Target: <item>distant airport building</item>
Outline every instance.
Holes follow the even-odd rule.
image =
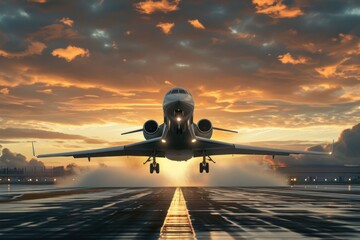
[[[52,184],[56,183],[57,179],[72,175],[72,172],[66,171],[64,167],[61,166],[59,167],[46,168],[42,167],[35,167],[13,168],[0,168],[0,184],[13,184],[17,183],[22,184]]]
[[[274,171],[287,177],[290,184],[360,184],[360,166],[344,166],[334,165],[326,166],[322,165],[308,166],[301,165],[297,166],[275,167]],[[0,184],[16,184],[14,183],[23,184],[53,184],[62,178],[74,175],[73,171],[65,169],[63,166],[49,168],[39,167],[9,168],[0,168]]]
[[[327,166],[323,165],[307,166],[302,165],[298,166],[276,167],[275,171],[283,175],[287,176],[289,183],[294,184],[360,184],[360,166],[347,165],[343,166],[335,165],[331,165]]]

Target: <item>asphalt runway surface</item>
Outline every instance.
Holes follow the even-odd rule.
[[[209,188],[196,187],[134,188],[69,188],[29,189],[25,187],[17,190],[0,191],[0,239],[163,239],[322,239],[360,239],[360,188],[344,186],[340,187],[312,187],[298,187],[294,188],[288,187],[241,187]]]

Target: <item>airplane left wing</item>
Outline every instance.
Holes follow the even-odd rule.
[[[80,151],[68,152],[48,154],[42,154],[37,156],[38,158],[55,157],[65,157],[72,156],[75,158],[85,158],[98,157],[121,156],[150,156],[154,153],[154,149],[158,149],[157,145],[160,145],[160,138],[155,138],[153,139],[144,141],[137,143],[121,146],[112,147],[106,148],[95,149]],[[160,157],[164,157],[164,152],[156,151],[156,156]]]
[[[245,145],[235,144],[212,140],[204,138],[197,137],[197,142],[193,149],[194,153],[194,157],[203,156],[205,150],[205,154],[209,156],[214,155],[225,155],[234,154],[257,155],[270,155],[275,156],[277,155],[288,156],[292,154],[299,154],[322,155],[331,155],[331,152],[302,151],[303,150],[289,150],[272,148],[258,147]]]

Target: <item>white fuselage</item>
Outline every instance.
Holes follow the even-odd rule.
[[[194,101],[192,95],[184,89],[180,88],[174,88],[168,92],[165,96],[163,101],[164,121],[164,125],[166,125],[169,131],[165,134],[164,138],[166,138],[166,148],[165,155],[168,159],[181,161],[190,159],[193,155],[192,147],[191,146],[195,138],[193,119],[194,105]]]

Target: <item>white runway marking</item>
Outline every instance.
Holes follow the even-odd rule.
[[[160,232],[160,239],[196,239],[196,237],[189,215],[186,205],[181,188],[178,187],[175,192],[172,201]]]

